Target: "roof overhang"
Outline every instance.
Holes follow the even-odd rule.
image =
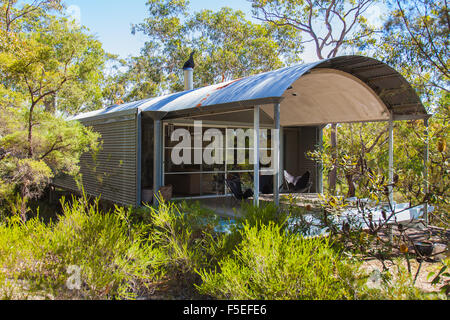
[[[333,69],[322,68],[312,70],[298,79],[292,85],[283,95],[284,99],[281,104],[280,121],[282,126],[299,126],[318,125],[330,123],[363,122],[374,121],[385,121],[390,119],[390,112],[384,103],[376,93],[365,83],[351,74],[339,70]],[[262,108],[268,113],[273,108],[267,106]]]

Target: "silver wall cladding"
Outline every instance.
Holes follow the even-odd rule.
[[[127,205],[136,205],[137,199],[137,129],[136,116],[133,115],[127,119],[108,119],[108,121],[83,123],[86,125],[93,128],[96,132],[100,133],[103,144],[101,151],[97,154],[95,160],[91,153],[86,153],[81,156],[80,163],[80,176],[85,192],[90,196],[96,197],[100,196],[104,200],[108,200],[118,204]],[[65,175],[56,177],[53,182],[54,186],[73,191],[80,191],[73,177]]]

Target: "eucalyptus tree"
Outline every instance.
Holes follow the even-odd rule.
[[[80,154],[92,148],[97,148],[97,135],[77,123],[64,121],[61,115],[75,113],[84,108],[95,105],[101,98],[100,83],[105,55],[99,42],[65,18],[57,5],[56,1],[35,1],[31,6],[27,4],[20,6],[14,1],[3,1],[0,10],[0,72],[1,76],[0,95],[0,182],[0,201],[4,201],[18,191],[21,197],[21,214],[25,218],[27,200],[41,195],[53,176],[62,173],[77,174]]]
[[[131,98],[135,96],[134,92],[144,92],[149,89],[149,95],[156,91],[178,91],[183,89],[182,72],[181,68],[193,50],[197,53],[193,56],[196,64],[194,81],[196,86],[204,86],[267,71],[300,61],[300,53],[302,52],[301,37],[293,28],[288,26],[279,28],[267,23],[256,23],[248,20],[242,11],[225,7],[215,12],[210,10],[203,10],[196,12],[190,12],[189,2],[184,0],[147,0],[148,16],[143,22],[133,26],[132,33],[141,32],[149,37],[142,51],[142,55],[131,60],[131,65],[129,72],[135,76],[139,76],[135,86],[144,90],[131,90]]]
[[[59,10],[63,7],[60,0],[35,0],[30,3],[26,3],[19,7],[17,6],[18,0],[1,0],[0,5],[2,12],[2,16],[0,17],[0,21],[2,24],[2,29],[7,32],[9,32],[17,26],[17,22],[22,19],[38,12],[42,10]]]
[[[450,27],[450,14],[448,8],[447,0],[389,0],[388,5],[390,12],[381,33],[368,42],[358,42],[360,49],[371,52],[377,58],[397,67],[427,101],[443,94],[448,94],[449,90],[450,70],[450,55],[449,51],[450,39],[449,35]]]
[[[426,142],[425,129],[422,122],[414,121],[396,124],[396,134],[398,138],[399,147],[396,153],[396,169],[402,172],[402,178],[400,184],[401,191],[410,202],[431,202],[437,207],[431,218],[436,218],[435,222],[448,227],[449,211],[450,206],[449,197],[450,191],[449,166],[450,154],[448,149],[450,129],[450,94],[449,89],[450,65],[449,46],[450,16],[447,0],[388,0],[387,7],[390,12],[381,33],[368,42],[360,42],[359,46],[362,51],[370,52],[377,58],[391,65],[402,73],[420,94],[428,113],[434,115],[429,121],[428,135],[429,145],[428,179],[429,191],[425,192],[423,185],[417,181],[424,181],[422,156]]]
[[[295,29],[303,37],[304,41],[313,44],[316,55],[319,60],[336,57],[345,45],[358,41],[363,41],[371,36],[376,32],[376,28],[370,24],[365,16],[368,10],[377,1],[369,0],[286,0],[282,1],[274,0],[249,0],[252,4],[254,14],[256,18],[280,28],[290,27]],[[336,163],[338,154],[337,147],[337,124],[331,124],[331,151],[333,155],[333,162]],[[329,174],[329,187],[332,193],[336,193],[337,173],[337,166],[333,166]]]

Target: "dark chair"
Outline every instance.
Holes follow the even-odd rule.
[[[299,193],[303,193],[307,192],[309,193],[312,186],[312,182],[310,180],[311,173],[308,170],[304,175],[296,177],[291,175],[285,170],[284,172],[284,176],[288,191],[294,191]]]
[[[261,175],[259,178],[259,189],[262,194],[272,194],[273,192],[273,176],[271,175]]]
[[[273,194],[273,175],[260,175],[259,178],[259,189],[261,194]],[[248,174],[249,176],[252,181],[253,181],[254,177],[253,174],[249,173]],[[280,192],[282,188],[282,186],[281,185],[280,188]]]
[[[232,179],[226,179],[225,182],[227,186],[232,193],[235,198],[240,201],[245,200],[252,196],[253,196],[253,192],[251,189],[247,189],[244,193],[242,190],[242,183],[240,179],[239,178],[236,178]]]

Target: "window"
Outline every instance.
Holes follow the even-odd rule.
[[[220,195],[227,195],[228,191],[225,184],[225,179],[234,176],[239,176],[246,187],[252,187],[254,166],[253,161],[253,128],[243,128],[201,124],[201,125],[188,124],[164,123],[164,185],[173,185],[173,197],[190,197]],[[272,148],[271,141],[272,134],[270,129],[262,129],[260,133],[261,146],[260,150],[261,164],[261,172],[268,171],[271,165]]]

